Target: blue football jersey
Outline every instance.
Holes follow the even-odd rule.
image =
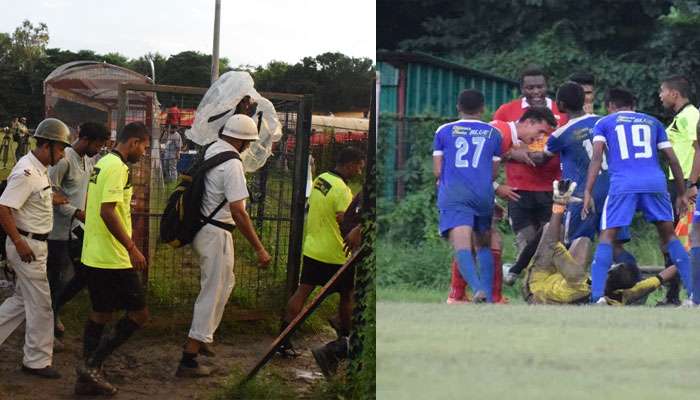
[[[548,139],[546,147],[547,152],[560,154],[562,174],[562,179],[568,179],[576,182],[577,186],[574,195],[578,197],[582,196],[585,189],[588,168],[591,160],[593,147],[592,142],[593,137],[592,130],[595,124],[602,117],[595,115],[586,115],[572,119],[564,125],[558,128]],[[608,184],[607,173],[607,166],[604,162],[600,177],[596,179],[596,187],[604,184],[606,193]]]
[[[439,183],[438,200],[438,206],[442,208],[456,206],[454,205],[471,207],[477,214],[484,215],[490,214],[493,208],[494,197],[493,180],[493,160],[499,158],[501,151],[501,134],[497,129],[487,123],[475,120],[462,120],[442,125],[435,133],[433,155],[443,155],[442,170]]]
[[[671,147],[666,134],[664,126],[654,117],[641,113],[628,111],[614,113],[600,119],[593,129],[593,142],[603,141],[607,146],[607,154],[608,170],[610,174],[610,183],[609,194],[638,193],[663,193],[667,191],[665,176],[659,164],[658,157],[658,150]]]

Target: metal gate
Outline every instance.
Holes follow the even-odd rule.
[[[273,152],[264,167],[247,177],[250,196],[247,207],[255,228],[272,258],[269,268],[260,270],[256,266],[256,254],[239,231],[234,231],[236,284],[230,301],[244,309],[276,309],[282,306],[297,284],[300,266],[311,116],[311,96],[271,93],[260,93],[274,104],[283,128],[283,138],[273,146]],[[132,208],[134,237],[149,261],[148,272],[149,302],[167,305],[185,305],[193,303],[199,291],[199,271],[198,258],[190,246],[176,250],[158,241],[160,220],[168,197],[177,182],[164,183],[161,179],[161,171],[153,160],[150,153],[132,168],[134,193]],[[119,88],[119,106],[117,120],[117,130],[121,129],[134,113],[130,111],[129,92],[151,92],[161,98],[184,107],[196,107],[207,89],[201,88],[143,84],[122,84]],[[144,122],[155,131],[160,126],[157,122],[146,118]],[[158,144],[158,140],[152,140],[152,144]]]

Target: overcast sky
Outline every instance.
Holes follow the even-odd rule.
[[[48,25],[50,38],[49,46],[75,51],[87,49],[101,53],[118,52],[130,58],[136,58],[150,52],[158,52],[166,56],[193,49],[210,55],[212,48],[214,9],[215,0],[17,0],[0,11],[0,32],[10,33],[26,19],[34,23],[44,22]],[[263,65],[274,59],[293,63],[305,56],[315,56],[324,52],[341,52],[349,56],[375,58],[376,29],[375,24],[375,0],[222,0],[220,56],[229,58],[232,65]]]

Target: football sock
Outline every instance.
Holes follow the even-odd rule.
[[[692,280],[690,259],[682,244],[679,239],[676,238],[669,242],[667,246],[669,253],[674,264],[677,268],[682,282],[686,289],[686,292],[690,295],[693,291],[693,282]]]
[[[543,232],[543,228],[540,228],[534,237],[530,240],[519,254],[513,266],[509,270],[510,273],[514,273],[520,275],[529,265],[535,253],[538,246]]]
[[[83,357],[87,360],[92,354],[99,345],[106,324],[100,324],[95,322],[88,318],[84,328],[83,343]]]
[[[482,287],[486,294],[486,301],[490,303],[493,302],[493,291],[494,271],[493,256],[490,248],[480,248],[477,252],[477,256],[480,272],[479,276]]]
[[[596,249],[593,262],[591,268],[591,302],[595,303],[598,299],[604,295],[605,285],[608,271],[612,263],[613,253],[611,244],[605,243],[599,243]]]
[[[502,302],[502,280],[503,276],[501,254],[501,249],[491,249],[493,257],[494,272],[493,289],[493,302]]]
[[[629,252],[625,249],[614,257],[614,262],[617,263],[622,263],[634,265],[638,265],[635,257]]]
[[[126,342],[140,327],[138,324],[126,316],[124,316],[116,324],[112,337],[103,341],[93,353],[90,358],[88,363],[90,367],[97,367],[101,366],[105,359],[117,348]]]
[[[466,283],[460,274],[458,269],[458,265],[457,261],[453,258],[451,265],[451,280],[450,297],[458,299],[464,298]]]
[[[458,263],[459,270],[462,276],[467,282],[473,293],[475,293],[480,290],[483,290],[474,264],[472,252],[471,250],[463,249],[456,252],[456,256]]]

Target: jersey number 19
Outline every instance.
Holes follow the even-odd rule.
[[[635,159],[652,157],[651,136],[651,128],[647,125],[633,124],[635,125],[631,125],[631,136]],[[620,158],[623,160],[629,159],[630,155],[628,148],[627,138],[624,125],[616,125],[615,130],[616,132],[620,150]]]

